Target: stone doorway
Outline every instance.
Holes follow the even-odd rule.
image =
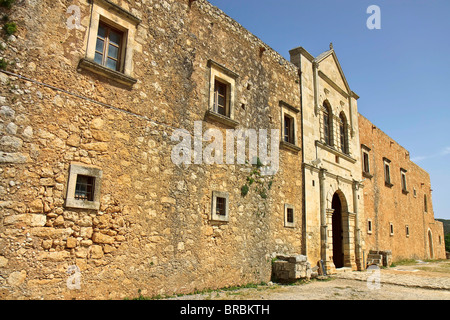
[[[338,193],[335,193],[332,200],[332,208],[334,211],[332,217],[332,230],[333,252],[333,262],[336,268],[340,268],[344,267],[344,261],[343,240],[343,236],[342,213],[342,204]]]

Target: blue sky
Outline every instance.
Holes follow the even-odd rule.
[[[433,204],[436,218],[450,219],[450,146],[450,1],[446,0],[319,0],[313,1],[293,0],[209,0],[279,53],[289,60],[289,50],[301,46],[315,56],[329,49],[329,43],[332,42],[351,89],[360,96],[358,103],[359,112],[408,150],[413,160],[430,174],[433,192]],[[366,12],[369,5],[378,5],[381,11],[381,30],[369,30],[365,23],[371,15]]]

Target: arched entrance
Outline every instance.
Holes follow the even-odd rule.
[[[340,268],[344,267],[344,261],[343,240],[343,236],[342,213],[342,204],[338,193],[335,193],[332,200],[332,208],[334,211],[332,217],[332,230],[333,252],[333,262],[336,268]]]
[[[432,235],[431,230],[428,230],[428,234],[429,250],[429,255],[430,259],[434,259],[433,244]]]

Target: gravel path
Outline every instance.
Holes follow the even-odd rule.
[[[439,262],[421,262],[411,265],[378,270],[378,273],[371,271],[341,273],[333,276],[326,280],[314,280],[308,283],[293,285],[281,285],[261,286],[257,288],[243,289],[232,291],[216,291],[206,294],[192,295],[176,298],[178,300],[450,300],[450,260]]]

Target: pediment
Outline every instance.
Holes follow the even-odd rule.
[[[315,61],[319,66],[319,70],[324,76],[325,80],[330,81],[330,80],[339,88],[346,93],[350,95],[351,93],[349,86],[336,55],[333,49],[330,50],[316,57]]]

